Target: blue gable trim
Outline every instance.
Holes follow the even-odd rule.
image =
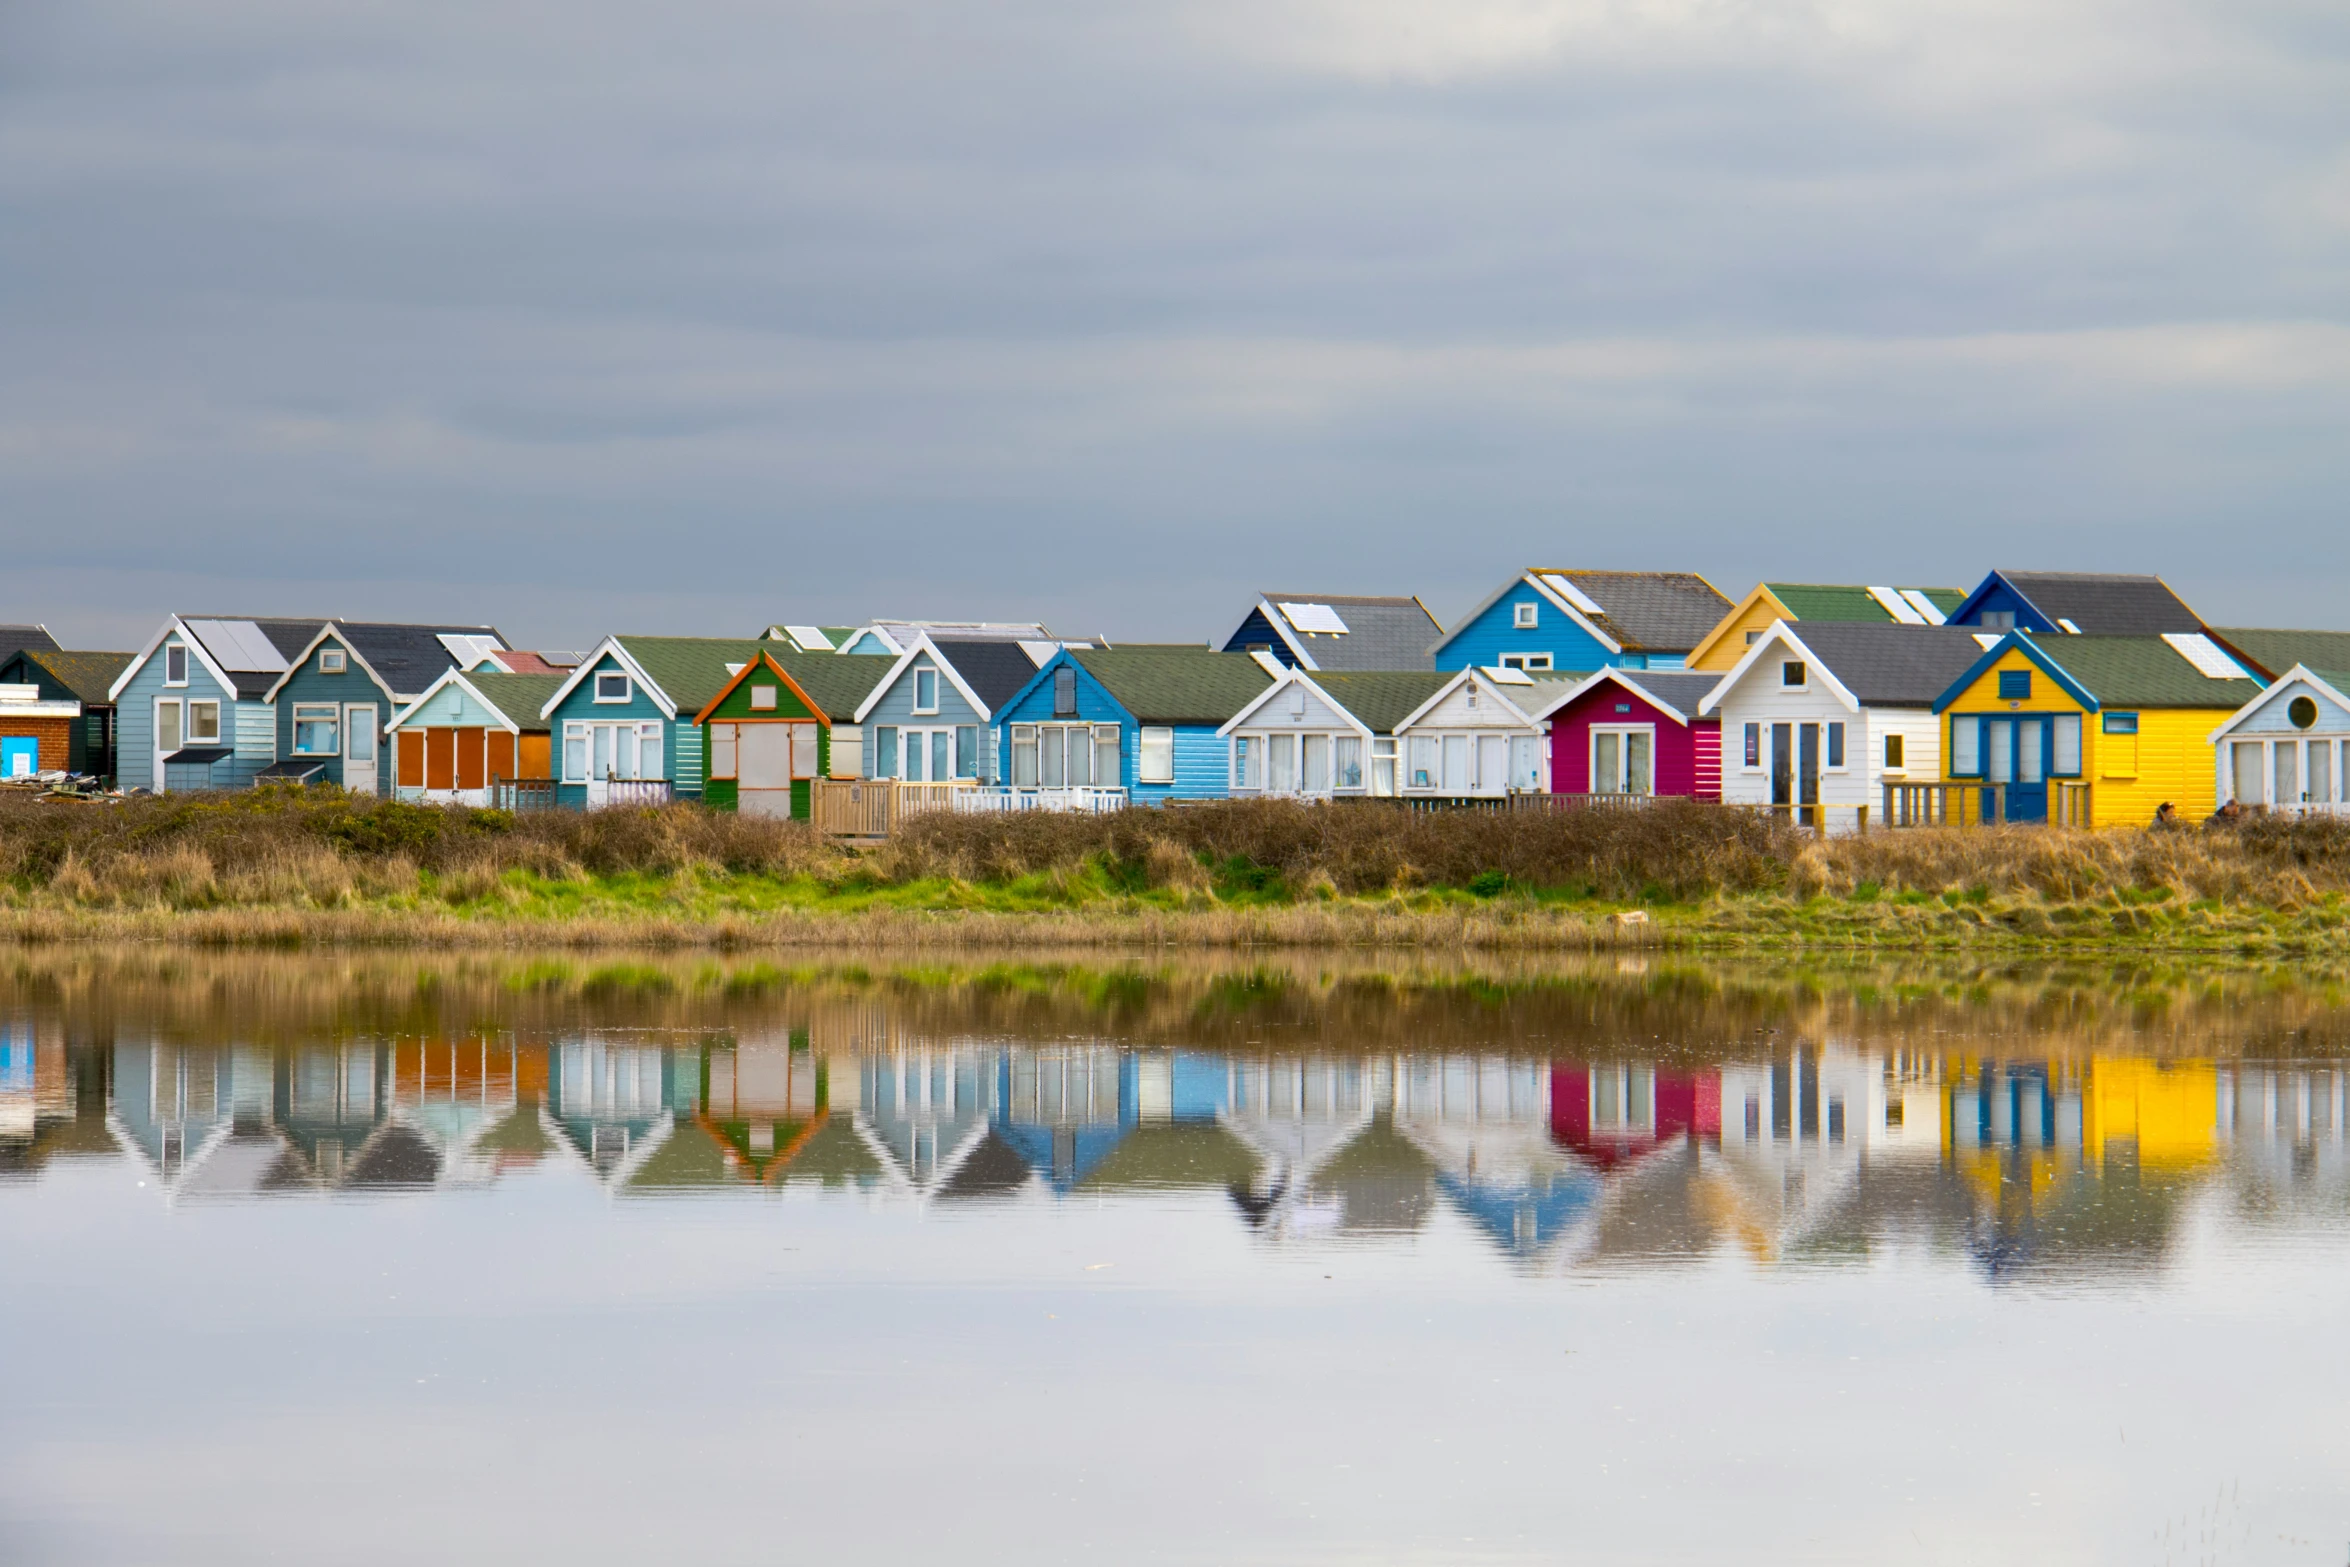
[[[1561,606],[1522,574],[1435,645],[1434,669],[1448,672],[1499,665],[1504,655],[1548,653],[1555,671],[1593,670],[1604,667],[1647,667],[1642,655],[1613,652],[1575,621]],[[1536,624],[1530,629],[1516,626],[1517,605],[1534,604]]]
[[[1932,705],[1931,711],[1938,715],[1943,713],[1974,683],[2011,649],[2022,651],[2033,664],[2090,712],[2100,709],[2099,700],[2057,663],[2032,635],[2010,631],[1950,685]]]
[[[2012,612],[2015,616],[2015,628],[2046,634],[2062,634],[2063,630],[2008,581],[2001,572],[1993,570],[1946,619],[1947,625],[1980,626],[1983,612]]]
[[[1260,606],[1250,613],[1220,651],[1231,653],[1245,653],[1254,647],[1263,646],[1286,667],[1298,667],[1298,660],[1292,647],[1267,617]]]

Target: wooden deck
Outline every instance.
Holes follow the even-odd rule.
[[[811,781],[811,819],[818,832],[839,842],[884,843],[904,821],[929,812],[964,809],[963,799],[982,792],[972,782],[913,783],[890,780],[848,780],[820,779]]]

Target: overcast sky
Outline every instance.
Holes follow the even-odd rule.
[[[1420,593],[1447,624],[1523,564],[1699,569],[1734,597],[1759,577],[1971,585],[1991,566],[2160,571],[2214,621],[2350,626],[2350,9],[2336,0],[930,0],[559,0],[0,0],[0,620],[44,620],[71,645],[135,646],[169,610],[495,621],[522,645],[579,646],[610,630],[735,633],[775,620],[990,616],[1149,639],[1221,635],[1257,589]]]

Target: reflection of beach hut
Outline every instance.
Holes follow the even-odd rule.
[[[1721,1079],[1718,1071],[1693,1073],[1659,1069],[1651,1063],[1592,1063],[1559,1060],[1550,1067],[1550,1130],[1558,1142],[1602,1169],[1611,1169],[1688,1138],[1718,1136],[1721,1130]]]
[[[621,1042],[592,1036],[564,1040],[550,1053],[547,1092],[549,1113],[562,1134],[588,1161],[600,1177],[622,1182],[673,1131],[677,1109],[692,1110],[690,1086],[678,1081],[671,1052],[662,1046]]]

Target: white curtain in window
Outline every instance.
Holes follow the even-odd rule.
[[[1414,790],[1435,789],[1441,782],[1438,756],[1439,748],[1435,737],[1414,736],[1409,739],[1405,788]]]
[[[1331,737],[1324,735],[1302,736],[1301,773],[1301,788],[1308,793],[1327,793],[1331,788],[1330,759]]]
[[[1468,738],[1461,735],[1449,735],[1442,738],[1443,766],[1442,788],[1449,793],[1464,793],[1468,787]]]
[[[1334,741],[1333,786],[1339,790],[1360,790],[1363,786],[1361,739],[1357,736],[1340,736]]]
[[[1296,785],[1296,736],[1278,733],[1267,738],[1267,791],[1274,793],[1294,792]]]
[[[1100,787],[1117,787],[1121,783],[1122,775],[1119,726],[1114,725],[1096,725],[1093,729],[1094,763],[1093,771],[1095,784]]]

